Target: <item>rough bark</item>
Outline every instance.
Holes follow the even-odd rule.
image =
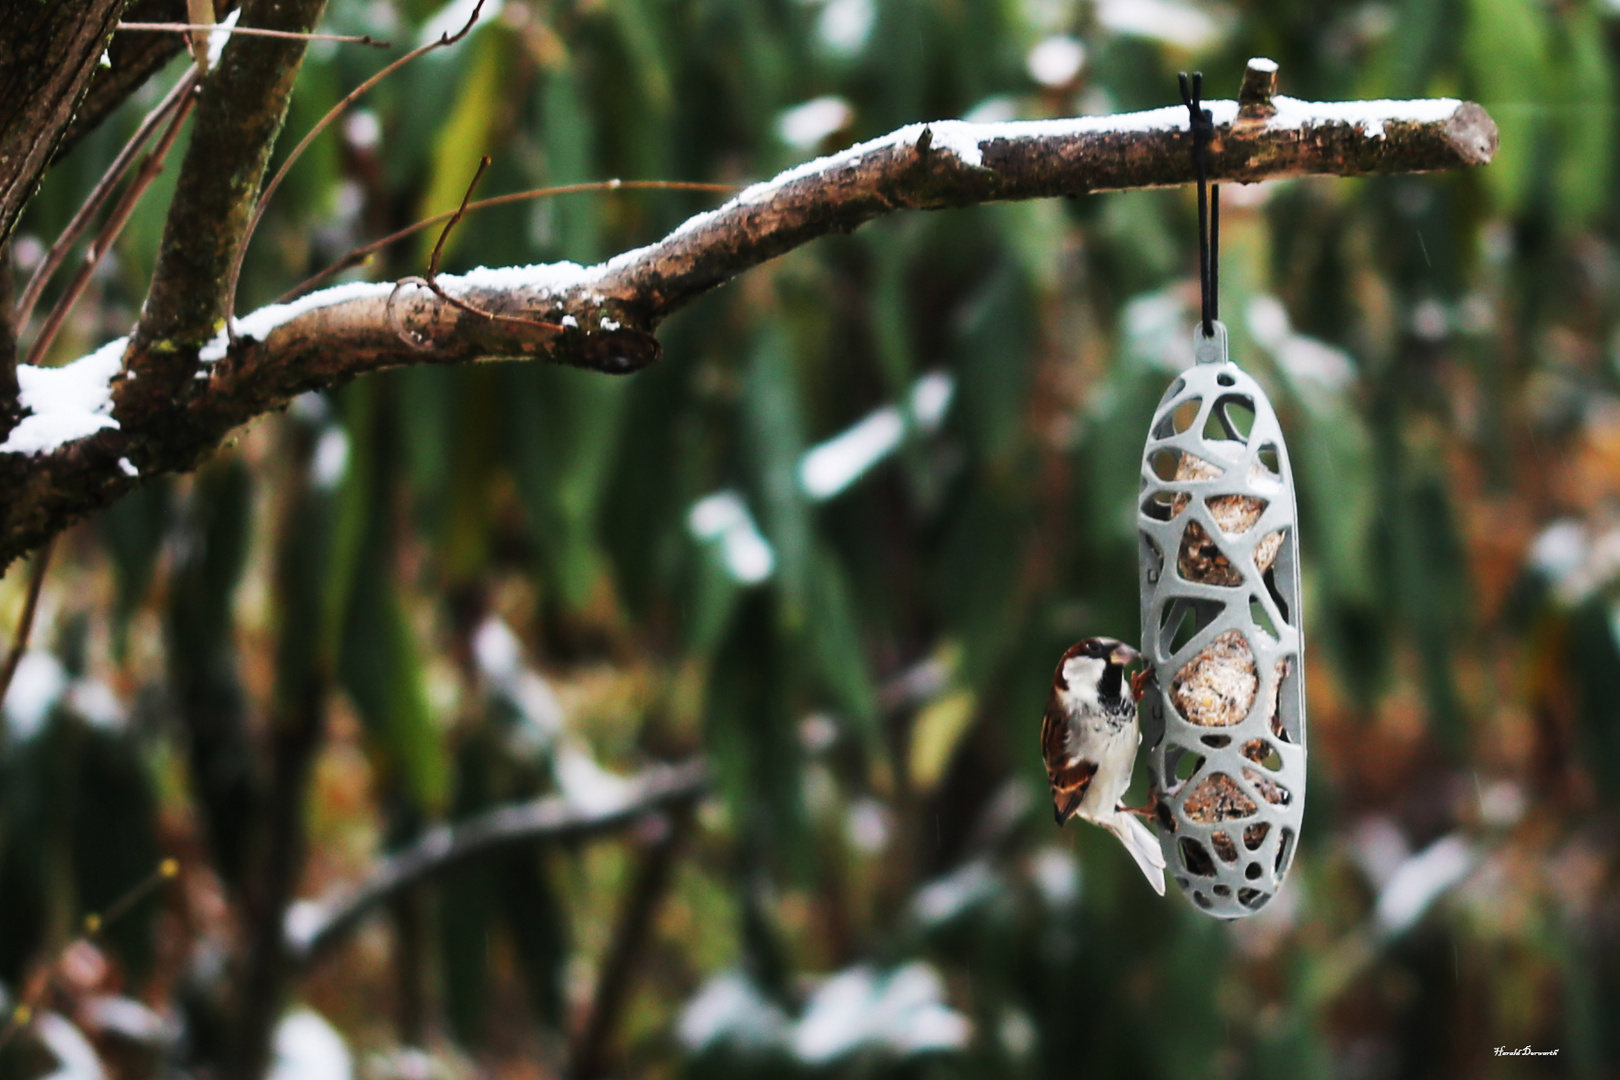
[[[497,359],[548,359],[608,373],[630,373],[658,359],[655,330],[665,317],[711,288],[796,246],[897,210],[961,207],[988,202],[1186,184],[1194,180],[1185,110],[1178,108],[1111,117],[979,126],[955,121],[911,126],[753,187],[714,211],[695,216],[662,240],[589,269],[554,266],[444,283],[452,295],[476,308],[513,319],[492,319],[451,306],[420,285],[350,290],[260,333],[241,336],[218,363],[201,364],[198,348],[217,331],[224,314],[217,284],[249,207],[212,154],[204,153],[214,178],[183,179],[151,299],[113,390],[118,427],[33,455],[0,453],[0,567],[153,474],[192,469],[235,427],[307,390],[331,386],[384,367]],[[1496,148],[1496,126],[1480,106],[1460,102],[1376,102],[1318,105],[1269,96],[1275,73],[1262,69],[1246,80],[1243,102],[1209,101],[1217,125],[1208,160],[1213,181],[1246,182],[1299,174],[1368,175],[1437,170],[1488,163]],[[264,144],[282,108],[259,96],[237,110],[221,99],[198,129]],[[263,147],[252,155],[236,153],[229,174],[245,181],[262,173]],[[291,80],[285,72],[261,82],[280,93]]]
[[[97,66],[127,0],[10,0],[0,6],[0,244],[8,240],[22,211],[48,167]]]
[[[247,47],[227,46],[217,69],[204,81],[195,123],[127,367],[142,376],[140,383],[125,381],[120,411],[133,418],[171,410],[195,367],[195,350],[210,338],[226,316],[224,288],[239,247],[246,242],[248,224],[281,125],[306,45],[303,41],[260,38]],[[242,8],[241,25],[296,32],[311,31],[326,0],[249,0]]]
[[[110,66],[98,66],[72,119],[57,148],[55,156],[58,160],[73,149],[81,139],[97,127],[155,74],[186,48],[186,38],[178,34],[154,33],[115,33],[107,50]],[[130,0],[122,18],[123,22],[184,22],[188,16],[185,0]],[[235,0],[215,6],[220,18],[237,7]]]

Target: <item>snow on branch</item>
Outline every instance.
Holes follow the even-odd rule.
[[[309,962],[347,934],[372,910],[425,880],[491,852],[534,843],[579,841],[627,827],[647,816],[699,798],[708,790],[711,775],[706,764],[695,760],[680,765],[652,767],[616,786],[615,797],[580,799],[577,793],[544,797],[498,808],[459,824],[435,826],[409,847],[384,859],[364,881],[325,900],[296,902],[287,913],[284,935],[287,954],[296,965]]]
[[[614,374],[634,372],[660,358],[654,331],[672,312],[750,268],[830,232],[847,232],[884,213],[1191,183],[1193,178],[1186,109],[1176,106],[1123,115],[987,124],[947,121],[913,125],[799,166],[745,190],[719,208],[692,217],[663,239],[590,268],[567,263],[475,271],[435,283],[464,306],[448,303],[419,280],[341,285],[243,316],[234,345],[221,336],[180,350],[193,375],[180,398],[134,390],[151,363],[173,368],[177,343],[165,341],[163,358],[147,357],[139,338],[124,348],[121,369],[111,370],[108,346],[49,377],[20,371],[26,416],[0,445],[0,568],[151,474],[189,470],[214,450],[232,429],[308,390],[329,387],[384,367],[497,359],[545,359]],[[1374,175],[1440,170],[1488,163],[1497,148],[1497,127],[1479,105],[1450,99],[1313,103],[1275,95],[1276,65],[1251,60],[1238,101],[1207,101],[1217,128],[1208,153],[1212,181],[1248,183],[1289,175]]]

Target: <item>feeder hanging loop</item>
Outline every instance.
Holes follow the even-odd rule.
[[[1206,151],[1213,125],[1201,104],[1201,78],[1182,76],[1183,97],[1192,115],[1194,157],[1200,186],[1200,274],[1203,310],[1192,340],[1195,363],[1170,385],[1154,413],[1141,464],[1140,538],[1141,652],[1156,674],[1141,703],[1162,848],[1171,876],[1199,909],[1221,918],[1241,918],[1261,909],[1276,895],[1293,860],[1303,816],[1306,773],[1306,727],[1297,504],[1287,449],[1277,417],[1261,385],[1229,359],[1227,328],[1215,318],[1218,205],[1212,196],[1205,213]]]
[[[1200,256],[1199,271],[1203,336],[1214,336],[1213,322],[1218,319],[1218,275],[1219,185],[1208,185],[1207,151],[1214,134],[1213,117],[1211,111],[1202,107],[1202,72],[1193,72],[1190,84],[1186,73],[1180,73],[1179,80],[1182,99],[1189,111],[1189,131],[1192,139],[1194,164],[1197,180]]]

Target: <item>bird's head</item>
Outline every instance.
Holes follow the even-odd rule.
[[[1081,688],[1094,688],[1101,684],[1110,667],[1121,671],[1140,658],[1138,651],[1125,643],[1106,637],[1091,637],[1072,645],[1063,655],[1054,674],[1054,685],[1057,690],[1067,692]]]

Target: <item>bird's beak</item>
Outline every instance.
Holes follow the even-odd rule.
[[[1112,662],[1121,666],[1127,666],[1140,658],[1139,652],[1128,645],[1120,644],[1113,651],[1111,655]]]

